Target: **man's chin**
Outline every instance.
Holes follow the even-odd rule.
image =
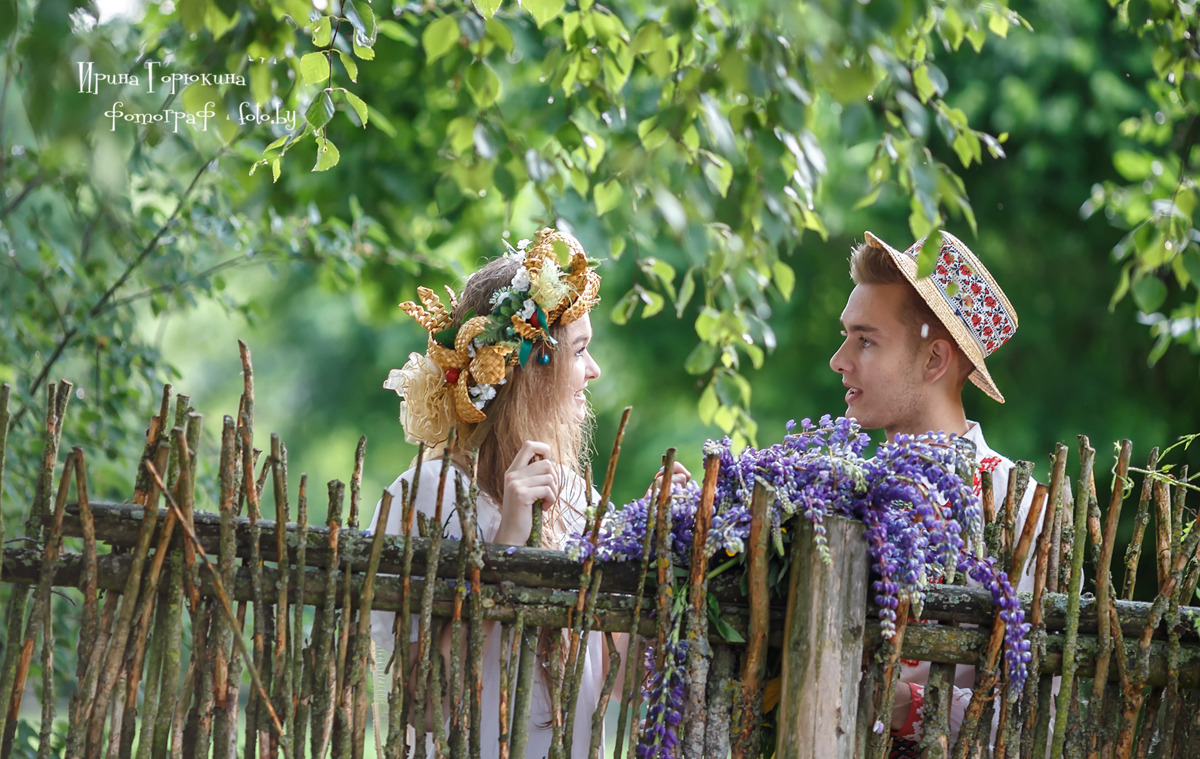
[[[861,409],[856,410],[853,405],[847,407],[845,417],[853,418],[860,428],[866,430],[877,429],[880,425],[876,424],[873,419],[869,417],[869,411],[865,416]]]

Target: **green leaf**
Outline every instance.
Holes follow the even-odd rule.
[[[340,159],[340,154],[337,148],[331,141],[318,139],[318,154],[317,161],[313,169],[314,172],[325,171],[337,165]]]
[[[1140,277],[1132,285],[1132,296],[1139,309],[1144,313],[1149,314],[1156,312],[1163,304],[1167,295],[1167,286],[1156,276],[1149,274]]]
[[[587,163],[588,171],[595,172],[600,162],[604,157],[607,145],[602,137],[597,134],[582,134],[582,149],[587,158]]]
[[[630,46],[631,52],[636,55],[657,50],[665,47],[660,22],[653,20],[646,20],[639,27]]]
[[[473,0],[473,4],[479,13],[486,19],[491,19],[500,7],[503,0]]]
[[[191,84],[183,91],[181,98],[184,106],[183,110],[190,114],[202,115],[211,123],[215,122],[218,132],[223,140],[228,142],[236,136],[239,126],[235,120],[229,118],[224,104],[224,100],[218,88],[212,85],[200,84]]]
[[[451,148],[456,153],[462,153],[474,146],[475,142],[474,134],[476,123],[471,117],[461,116],[450,121],[446,128],[446,135]]]
[[[642,314],[642,318],[649,318],[660,313],[665,305],[665,299],[663,295],[657,292],[643,290],[641,294],[641,299],[645,305]]]
[[[1172,342],[1172,334],[1168,326],[1171,322],[1161,322],[1151,331],[1157,333],[1157,339],[1155,344],[1148,355],[1148,365],[1152,367],[1163,357],[1170,346]],[[1170,467],[1163,467],[1164,472]]]
[[[328,81],[331,76],[331,69],[329,60],[325,53],[314,52],[306,54],[301,58],[300,65],[302,79],[305,84],[318,84]]]
[[[713,423],[715,417],[717,412],[720,408],[713,382],[710,382],[702,393],[698,402],[698,414],[702,422],[707,425]]]
[[[743,342],[742,349],[751,360],[752,367],[758,370],[762,368],[765,356],[763,349],[758,345],[748,342]]]
[[[943,15],[943,22],[940,30],[949,44],[952,50],[957,50],[960,46],[963,40],[964,34],[964,22],[958,10],[952,6],[945,7]]]
[[[507,53],[512,53],[515,48],[515,42],[512,33],[506,24],[499,19],[493,18],[487,21],[486,28],[487,36],[500,48]],[[500,0],[496,0],[498,4]]]
[[[415,47],[419,44],[417,39],[407,28],[395,21],[388,19],[380,20],[377,26],[378,32],[393,40]]]
[[[328,92],[323,92],[315,97],[304,113],[304,119],[314,131],[322,129],[333,117],[333,101]]]
[[[388,137],[393,139],[397,137],[398,133],[395,127],[385,115],[377,109],[368,104],[368,112],[375,127],[385,134]]]
[[[590,188],[590,183],[586,172],[577,168],[570,167],[567,175],[572,187],[580,197],[586,197]]]
[[[501,92],[501,80],[494,70],[484,61],[478,59],[468,67],[464,77],[469,91],[474,101],[481,109],[491,107],[498,99]]]
[[[733,167],[727,160],[708,151],[701,151],[701,155],[706,159],[703,164],[703,173],[711,188],[722,197],[726,197],[733,175]]]
[[[265,103],[275,96],[275,79],[271,75],[271,68],[267,66],[250,66],[250,95],[256,103]]]
[[[312,36],[312,44],[316,47],[323,48],[329,46],[332,40],[332,29],[331,18],[326,15],[319,20],[314,29]]]
[[[214,109],[220,111],[223,104],[223,99],[218,89],[212,85],[194,84],[187,87],[182,94],[184,109],[189,113],[195,114]]]
[[[701,375],[710,371],[717,359],[717,347],[707,342],[700,342],[692,350],[685,361],[684,367],[686,372],[693,375]]]
[[[238,6],[237,0],[216,0],[209,7],[209,12],[206,16],[206,24],[214,39],[220,39],[228,29],[232,27],[236,21]]]
[[[667,140],[669,135],[666,130],[657,127],[657,117],[651,116],[638,124],[637,130],[638,136],[641,141],[644,148],[648,151],[653,151],[660,146]]]
[[[918,269],[917,274],[918,278],[926,277],[933,273],[942,245],[942,234],[935,230],[929,233],[918,255]]]
[[[595,208],[597,216],[603,216],[617,206],[622,198],[624,193],[622,185],[617,179],[613,178],[594,187],[593,191]]]
[[[1186,290],[1191,284],[1193,280],[1185,265],[1184,260],[1182,256],[1176,256],[1171,259],[1170,264],[1172,270],[1181,289]]]
[[[982,27],[974,26],[970,26],[966,32],[966,36],[971,45],[977,54],[982,48],[987,38],[987,32]]]
[[[776,285],[785,300],[790,300],[795,284],[795,274],[793,269],[789,266],[781,261],[776,261],[772,268],[772,274]]]
[[[343,6],[343,11],[346,18],[357,32],[362,35],[367,43],[373,43],[376,38],[376,20],[372,9],[369,3],[365,2],[356,3],[355,0],[346,0]]]
[[[1007,18],[1002,13],[993,12],[990,16],[988,22],[988,28],[992,33],[1001,38],[1006,38],[1010,24]]]
[[[1116,306],[1129,292],[1131,281],[1131,264],[1126,264],[1122,269],[1118,284],[1110,300],[1109,307],[1109,312],[1114,311]]]
[[[343,92],[346,100],[355,112],[359,119],[361,126],[365,127],[368,122],[368,109],[366,103],[359,97],[353,93],[348,91]]]
[[[693,267],[688,269],[684,274],[680,285],[676,302],[676,314],[678,318],[682,318],[683,313],[694,294],[696,287]]]
[[[675,296],[674,285],[675,269],[667,262],[657,258],[650,257],[645,259],[641,263],[641,267],[643,271],[657,280],[667,292],[673,300]]]
[[[634,288],[624,294],[611,309],[610,317],[614,324],[621,325],[627,324],[641,299],[638,290],[641,288]]]
[[[1200,287],[1200,253],[1193,250],[1188,250],[1182,258],[1182,264],[1191,279],[1192,283]]]
[[[628,47],[621,42],[622,47],[620,53],[602,58],[602,68],[607,86],[611,91],[618,92],[622,90],[629,78],[632,68],[633,58],[628,52]]]
[[[720,326],[720,321],[721,313],[715,309],[707,306],[702,309],[695,322],[695,330],[698,337],[702,340],[716,344],[718,341],[718,330]]]
[[[1130,150],[1118,150],[1113,155],[1113,164],[1117,171],[1127,180],[1133,182],[1140,182],[1148,178],[1152,173],[1152,165],[1155,159],[1153,155],[1145,152]]]
[[[189,33],[195,33],[203,28],[209,4],[207,0],[180,0],[178,7],[180,16],[185,30]]]
[[[282,157],[276,157],[271,163],[273,182],[277,182],[281,174],[281,165]]]
[[[521,0],[521,4],[527,9],[534,18],[536,23],[539,28],[555,18],[561,13],[565,5],[564,0]]]
[[[931,208],[925,201],[929,200],[928,194],[917,190],[910,202],[911,212],[909,218],[909,227],[914,239],[919,239],[931,233],[934,229],[938,220],[936,214],[936,208]],[[928,215],[931,213],[935,214],[932,218]]]
[[[369,61],[375,59],[375,53],[372,47],[360,44],[359,37],[356,35],[353,41],[352,48],[355,55],[360,59]]]
[[[457,21],[453,16],[444,16],[429,25],[422,34],[421,40],[426,52],[426,62],[431,63],[449,53],[462,36]]]
[[[745,638],[723,618],[713,596],[709,594],[709,603],[707,609],[707,617],[717,632],[726,642],[733,643],[745,643]]]
[[[357,82],[358,72],[358,67],[357,63],[351,55],[339,50],[338,53],[340,60],[346,70],[349,77],[352,82]]]
[[[913,82],[917,92],[918,96],[922,102],[927,102],[936,94],[934,86],[926,65],[919,65],[913,72]]]
[[[874,204],[877,200],[883,186],[882,184],[875,184],[872,189],[855,203],[852,210],[861,210]]]

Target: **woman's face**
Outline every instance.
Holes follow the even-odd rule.
[[[590,315],[586,314],[565,327],[557,353],[570,363],[569,381],[572,394],[572,401],[577,420],[581,423],[587,419],[587,399],[585,393],[589,381],[600,376],[601,372],[600,368],[589,352],[588,347],[593,335]]]

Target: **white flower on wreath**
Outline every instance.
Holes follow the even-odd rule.
[[[530,286],[530,280],[528,271],[525,266],[519,266],[512,278],[511,283],[512,288],[521,292],[527,292]]]
[[[525,251],[531,242],[528,238],[522,238],[514,248],[507,240],[504,241],[507,248],[504,257],[521,263],[525,263],[526,255]]]
[[[496,395],[496,389],[493,385],[482,384],[471,387],[468,391],[473,400],[473,404],[480,412]]]
[[[406,441],[412,444],[422,443],[433,446],[446,440],[453,422],[450,393],[446,392],[444,372],[432,359],[423,354],[412,352],[403,368],[391,370],[382,387],[394,391],[403,398],[400,407],[399,419],[404,430]]]
[[[519,313],[519,315],[523,320],[528,321],[531,319],[536,311],[536,305],[533,299],[524,300],[524,303]]]
[[[490,304],[493,310],[500,308],[504,301],[514,296],[514,292],[510,289],[505,288],[495,291],[490,298]]]

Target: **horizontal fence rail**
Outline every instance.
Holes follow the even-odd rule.
[[[455,488],[458,516],[416,513],[411,492],[383,495],[380,525],[391,510],[401,515],[402,535],[369,534],[361,529],[364,438],[349,483],[328,482],[325,524],[311,524],[307,478],[290,490],[286,447],[273,435],[267,452],[253,448],[253,373],[243,348],[246,389],[236,418],[225,417],[215,475],[216,513],[195,509],[201,418],[180,395],[171,415],[169,387],[151,426],[130,504],[89,500],[84,450],[61,454],[57,432],[71,392],[69,382],[49,388],[43,473],[36,484],[23,539],[3,549],[4,634],[0,674],[0,755],[13,755],[27,686],[34,683],[40,708],[36,753],[74,757],[363,757],[369,744],[378,756],[631,756],[635,754],[686,756],[888,756],[894,747],[882,715],[891,714],[901,658],[931,662],[919,750],[925,756],[1042,756],[1096,756],[1191,757],[1200,743],[1200,608],[1189,606],[1200,577],[1200,538],[1187,471],[1162,474],[1155,449],[1144,469],[1131,466],[1127,442],[1113,467],[1117,491],[1102,499],[1094,481],[1095,453],[1081,437],[1077,478],[1067,477],[1067,450],[1060,445],[1048,486],[1036,485],[1047,509],[1047,529],[1022,547],[1037,567],[1038,589],[1018,597],[1031,628],[1031,676],[1023,693],[1011,693],[1001,675],[1000,630],[991,591],[959,584],[934,585],[899,611],[895,636],[885,641],[867,589],[869,573],[859,522],[827,517],[828,562],[821,557],[811,526],[798,517],[789,535],[787,595],[768,591],[767,492],[757,489],[745,572],[710,577],[704,562],[676,568],[670,558],[623,562],[579,560],[554,550],[485,544],[476,537],[475,492],[452,481],[424,482],[414,488]],[[1010,506],[985,506],[991,550],[1010,561],[1022,531]],[[1126,495],[1137,512],[1120,585],[1112,578],[1118,518]],[[975,666],[975,686],[958,731],[950,729],[955,665]],[[646,547],[670,534],[668,495],[648,497]],[[379,612],[400,612],[390,645],[378,651],[370,629]],[[697,515],[696,542],[701,544],[713,503],[710,488]],[[1155,582],[1151,600],[1134,600],[1139,569]],[[458,519],[465,540],[442,538],[444,518]],[[599,510],[603,514],[622,435],[618,433]],[[617,712],[615,731],[604,723],[609,702]],[[75,660],[55,662],[65,644]]]

